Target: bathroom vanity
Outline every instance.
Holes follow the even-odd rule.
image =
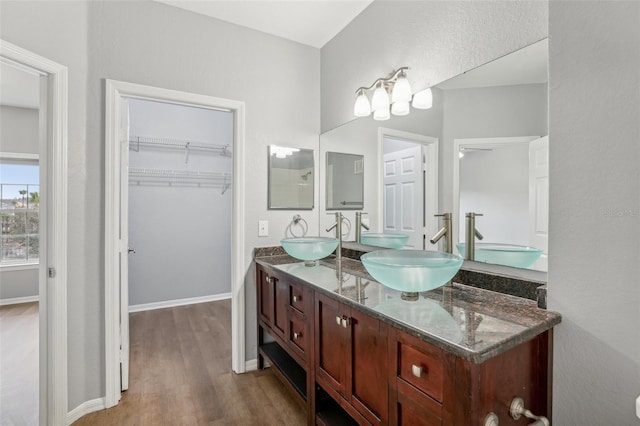
[[[534,301],[458,284],[423,293],[416,302],[402,300],[400,292],[385,287],[372,279],[357,260],[343,258],[339,267],[331,257],[310,268],[285,253],[256,258],[259,369],[268,363],[306,410],[308,425],[374,424],[379,425],[520,425],[533,423],[531,419],[514,420],[509,411],[514,398],[522,398],[525,407],[537,416],[551,417],[552,353],[553,327],[560,322],[560,315],[538,308]]]

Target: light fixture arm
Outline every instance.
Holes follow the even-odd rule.
[[[374,81],[369,87],[360,87],[354,92],[361,95],[362,91],[367,91],[372,89],[380,83],[384,84],[391,83],[395,82],[395,81],[400,74],[404,73],[404,71],[409,69],[409,67],[401,67],[391,73],[385,78],[379,78]]]

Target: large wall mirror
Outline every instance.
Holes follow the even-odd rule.
[[[358,210],[363,208],[364,202],[364,195],[363,191],[364,179],[364,155],[349,154],[334,152],[326,152],[326,209],[329,210]]]
[[[372,232],[403,232],[411,227],[417,229],[426,249],[441,250],[440,245],[431,245],[428,241],[440,224],[432,213],[450,212],[454,213],[454,252],[457,243],[464,243],[464,217],[467,210],[485,214],[476,220],[476,226],[485,238],[477,242],[540,248],[543,254],[540,261],[528,267],[546,271],[546,222],[548,207],[548,182],[544,169],[549,154],[540,145],[548,144],[548,91],[547,84],[548,40],[536,43],[432,87],[433,107],[427,110],[412,109],[409,115],[401,117],[393,116],[388,121],[376,121],[371,117],[360,118],[322,134],[320,138],[320,153],[336,150],[363,155],[367,178],[364,183],[364,206]],[[385,166],[393,146],[411,148],[403,142],[414,143],[422,157],[420,191],[415,191],[412,197],[414,213],[407,214],[405,210],[396,210],[394,219],[385,191]],[[320,205],[320,229],[330,225],[331,218],[324,214],[327,205]],[[394,220],[401,225],[394,231],[387,225]],[[321,178],[326,178],[326,165],[321,161]],[[517,200],[518,204],[507,206],[504,202]],[[408,202],[410,192],[401,194]],[[385,142],[392,139],[403,143]],[[418,242],[414,247],[421,248]]]
[[[314,206],[314,149],[301,149],[270,145],[269,149],[268,170],[268,210],[312,210]]]

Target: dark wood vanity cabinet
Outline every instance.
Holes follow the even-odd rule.
[[[527,424],[521,419],[517,421],[509,416],[509,405],[514,397],[522,397],[526,408],[539,415],[551,416],[551,378],[552,328],[483,362],[474,363],[412,335],[367,313],[365,309],[351,306],[283,272],[257,264],[257,287],[259,368],[263,368],[266,359],[275,372],[292,389],[294,395],[307,411],[308,425],[360,424],[389,425],[482,425],[486,416],[492,412],[498,416],[500,426]]]
[[[389,371],[390,425],[482,425],[485,418],[489,413],[495,413],[501,425],[522,425],[524,420],[515,421],[509,414],[509,407],[514,397],[522,397],[526,407],[534,413],[550,418],[551,398],[550,352],[551,330],[544,332],[536,337],[482,363],[476,364],[455,356],[399,330],[391,328],[389,339],[389,358],[391,367]]]
[[[387,357],[387,325],[363,313],[326,296],[316,293],[315,322],[316,380],[333,399],[339,402],[342,408],[349,412],[356,411],[354,417],[362,423],[366,422],[379,425],[388,423],[388,389],[386,385]]]
[[[309,354],[312,343],[311,328],[314,320],[308,316],[313,315],[313,291],[308,287],[292,281],[274,270],[257,265],[256,277],[258,319],[258,368],[263,368],[266,360],[274,368],[274,372],[291,388],[296,399],[309,412],[309,417],[313,418],[315,399],[308,396],[314,393],[315,383],[311,360]]]

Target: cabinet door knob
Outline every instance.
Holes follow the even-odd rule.
[[[301,300],[301,297],[299,297],[295,295],[293,297],[293,302],[297,302]]]
[[[267,283],[271,283],[271,277],[267,276],[266,275],[265,280]]]
[[[422,373],[422,367],[416,365],[412,365],[412,374],[416,377],[420,378]]]
[[[339,326],[341,325],[341,320],[342,320],[340,316],[336,316],[336,321]]]
[[[293,335],[294,340],[296,340],[302,337],[302,333],[294,332]]]
[[[344,316],[341,320],[341,324],[343,328],[347,328],[350,324],[350,322],[349,318],[345,317]]]

